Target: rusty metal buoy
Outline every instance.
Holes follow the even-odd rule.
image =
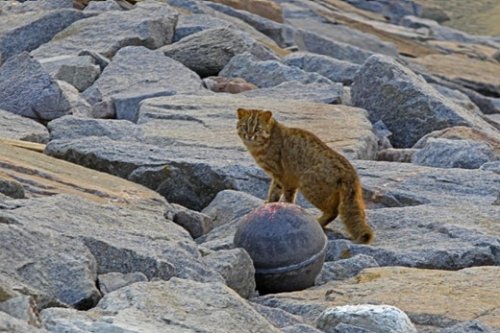
[[[234,238],[234,246],[243,248],[248,252],[254,263],[257,288],[261,294],[299,290],[312,286],[324,263],[327,243],[326,237],[319,223],[302,208],[293,204],[278,202],[280,203],[269,203],[250,212],[239,225]]]

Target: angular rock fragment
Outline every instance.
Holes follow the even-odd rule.
[[[49,134],[47,128],[41,124],[33,120],[2,110],[0,110],[0,137],[5,138],[28,141],[32,142],[45,143],[49,141]]]

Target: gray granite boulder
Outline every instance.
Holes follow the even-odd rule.
[[[168,5],[156,2],[143,2],[134,9],[127,11],[108,11],[96,16],[84,19],[74,23],[59,33],[49,42],[32,51],[33,55],[37,58],[44,58],[62,55],[77,55],[80,51],[87,50],[94,51],[108,57],[112,57],[120,48],[130,45],[140,45],[154,49],[172,42],[175,25],[177,21],[177,12]]]
[[[284,57],[283,62],[287,65],[297,67],[308,72],[314,72],[322,75],[335,82],[340,82],[347,85],[351,84],[354,78],[355,73],[360,67],[360,65],[330,57],[323,55],[305,52],[296,52]]]
[[[97,78],[101,72],[100,66],[96,64],[96,60],[90,55],[75,56],[67,55],[62,55],[49,58],[40,59],[39,61],[46,70],[56,79],[66,81],[78,89],[78,91],[82,91],[89,87]]]
[[[254,294],[256,288],[255,277],[255,271],[251,257],[249,255],[244,249],[236,248],[236,249],[216,251],[204,257],[203,261],[222,275],[226,282],[226,285],[237,292],[242,298],[248,298]]]
[[[318,19],[314,18],[294,18],[286,19],[287,23],[298,29],[319,35],[330,40],[352,46],[364,50],[375,53],[382,54],[392,57],[397,57],[398,52],[394,44],[389,42],[384,41],[376,36],[341,24],[333,24],[332,20],[326,19],[322,17]]]
[[[28,231],[18,224],[1,224],[0,229],[0,261],[2,265],[2,273],[36,290],[38,303],[42,307],[52,304],[64,304],[81,309],[87,309],[95,305],[100,298],[100,293],[95,284],[97,276],[97,267],[95,258],[82,242],[72,240],[68,237],[61,236],[55,237],[48,232]],[[7,215],[16,217],[15,213],[0,211],[0,215]]]
[[[234,56],[241,53],[248,52],[260,59],[265,60],[271,59],[276,60],[277,58],[270,49],[259,43],[249,35],[243,32],[227,27],[209,29],[190,35],[175,43],[161,48],[165,55],[173,59],[178,61],[203,77],[217,75]]]
[[[288,326],[282,328],[282,332],[285,333],[320,333],[324,331],[322,331],[317,329],[312,326],[304,324],[297,324]]]
[[[89,17],[89,15],[77,10],[69,9],[59,9],[49,11],[45,10],[25,12],[23,13],[9,13],[2,15],[0,22],[0,53],[4,61],[8,58],[14,55],[25,51],[29,52],[48,42],[58,33],[76,21]]]
[[[162,51],[153,51],[143,47],[130,46],[122,49],[115,55],[112,61],[105,69],[93,85],[84,91],[83,95],[93,107],[94,115],[102,117],[113,117],[132,121],[136,121],[140,101],[151,97],[172,95],[182,93],[196,92],[202,90],[202,82],[198,75],[180,63],[163,55]]]
[[[358,64],[362,64],[371,56],[375,53],[346,43],[336,41],[317,33],[306,30],[298,29],[294,36],[294,41],[301,51],[307,51],[313,53],[324,55],[341,60],[347,61]]]
[[[494,161],[496,158],[492,147],[484,143],[472,140],[454,140],[438,138],[439,139],[429,138],[425,146],[413,155],[411,160],[413,164],[445,168],[453,168],[476,169],[488,162]]]
[[[144,282],[136,283],[106,295],[95,308],[87,312],[78,312],[74,310],[53,308],[42,311],[41,316],[43,325],[52,332],[61,333],[70,329],[74,330],[108,332],[122,332],[124,325],[129,333],[150,332],[181,333],[208,332],[221,333],[225,332],[240,333],[258,333],[262,332],[279,333],[279,329],[275,328],[235,292],[221,283],[201,283],[177,278],[173,278],[168,281]],[[142,328],[135,328],[139,322],[147,322],[146,331]]]
[[[317,320],[317,327],[326,332],[335,332],[335,328],[338,324],[343,323],[352,325],[375,332],[382,333],[390,332],[399,333],[416,333],[417,331],[415,327],[411,322],[407,315],[402,311],[394,306],[385,305],[358,304],[360,305],[348,305],[329,308],[324,311]]]
[[[107,137],[113,140],[132,141],[139,141],[144,138],[144,134],[141,128],[135,124],[125,120],[111,120],[84,118],[69,116],[64,116],[48,123],[48,128],[50,132],[50,136],[51,140],[56,140],[65,139],[65,140],[89,137],[90,136]]]
[[[179,16],[175,31],[174,38],[174,42],[176,42],[187,36],[200,32],[204,30],[215,28],[227,28],[231,27],[231,23],[225,20],[217,18],[211,15],[205,14],[193,14],[189,15],[183,15]]]
[[[334,104],[342,104],[343,88],[341,83],[319,83],[315,82],[306,84],[295,81],[286,81],[276,86],[267,88],[261,88],[247,91],[240,94],[247,97],[259,97],[272,99],[295,100],[303,100],[317,103]]]
[[[373,123],[381,119],[392,133],[391,140],[395,148],[409,148],[420,138],[429,132],[447,127],[463,125],[470,127],[480,128],[484,131],[498,137],[497,131],[477,114],[464,109],[444,97],[422,79],[406,67],[387,57],[377,55],[369,58],[356,74],[351,90],[353,104],[359,107],[366,108],[370,115],[370,119]]]
[[[94,11],[98,11],[100,12],[112,10],[122,10],[122,8],[116,1],[112,0],[107,0],[103,1],[90,1],[84,10],[85,12]]]
[[[274,21],[244,10],[239,10],[229,6],[219,3],[207,2],[207,6],[219,12],[243,21],[255,28],[255,29],[269,37],[282,47],[288,47],[294,45],[294,37],[296,29],[288,25]]]
[[[477,320],[470,320],[472,321],[468,321],[451,326],[443,329],[438,332],[440,333],[494,333],[493,329]]]
[[[314,82],[321,83],[331,83],[331,81],[323,76],[315,73],[308,73],[298,68],[285,65],[278,61],[273,60],[261,61],[254,56],[247,52],[233,57],[230,61],[219,74],[220,76],[231,77],[240,77],[251,83],[261,88],[265,88],[272,87],[287,81],[297,81],[303,83],[310,83]]]
[[[51,120],[72,113],[72,106],[67,95],[63,91],[57,81],[48,74],[37,60],[31,58],[29,54],[25,52],[8,59],[0,68],[0,108],[19,115],[40,120]]]
[[[373,257],[365,255],[359,254],[361,255],[356,255],[350,258],[337,260],[338,261],[329,261],[325,262],[320,273],[316,279],[316,284],[323,284],[333,280],[341,280],[356,276],[359,272],[365,268],[373,267],[377,267],[379,266],[377,262]]]
[[[42,143],[48,142],[49,138],[49,134],[47,128],[41,124],[33,120],[2,110],[0,110],[0,137],[5,138],[35,142]]]

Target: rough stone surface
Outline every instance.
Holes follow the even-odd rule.
[[[263,88],[251,90],[241,94],[247,97],[258,97],[281,100],[299,100],[329,104],[342,104],[343,88],[341,83],[309,83],[305,84],[294,81],[286,81],[276,86],[268,88]]]
[[[175,25],[177,21],[177,12],[170,6],[153,2],[145,2],[138,5],[135,9],[128,11],[108,11],[96,16],[78,21],[59,33],[49,42],[32,51],[33,55],[37,58],[44,58],[62,55],[78,55],[79,51],[88,50],[93,51],[111,58],[120,48],[130,45],[140,45],[150,48],[157,48],[172,42]]]
[[[482,61],[459,55],[436,55],[424,56],[411,61],[424,67],[433,74],[476,91],[486,96],[495,97],[500,97],[500,64],[494,62]]]
[[[381,161],[399,162],[403,163],[407,163],[411,162],[413,155],[419,150],[412,148],[404,148],[400,149],[394,148],[388,148],[386,149],[380,150],[377,154],[376,160]]]
[[[50,136],[51,140],[66,140],[82,138],[93,136],[98,137],[106,137],[113,140],[132,141],[139,141],[144,138],[144,133],[140,127],[135,124],[125,120],[113,120],[97,119],[83,118],[71,116],[64,116],[48,123],[48,128],[50,132]]]
[[[429,132],[453,126],[465,126],[479,128],[492,135],[498,136],[497,131],[476,114],[467,111],[446,99],[423,80],[411,71],[394,60],[384,56],[377,55],[370,58],[360,69],[355,77],[351,92],[354,105],[368,109],[372,122],[382,120],[393,134],[391,140],[395,148],[409,148],[419,139]]]
[[[383,54],[393,57],[397,57],[397,50],[394,44],[382,40],[375,35],[362,32],[361,31],[342,24],[333,24],[327,20],[320,20],[313,18],[287,18],[287,23],[298,29],[302,29],[310,33],[315,33],[325,38],[330,39],[336,42],[343,43],[374,53]]]
[[[53,308],[44,310],[41,314],[43,325],[52,332],[60,333],[70,330],[113,332],[121,331],[125,327],[130,327],[129,332],[150,332],[183,333],[206,332],[223,333],[227,332],[240,333],[258,333],[262,332],[277,333],[281,331],[274,327],[233,291],[221,283],[201,283],[177,278],[173,278],[168,281],[146,282],[136,283],[106,295],[100,302],[97,307],[87,312],[77,312],[73,310]],[[135,328],[138,322],[147,322],[147,329]]]
[[[225,20],[217,18],[207,14],[192,14],[190,15],[183,15],[179,16],[175,31],[174,42],[178,41],[185,37],[208,29],[217,28],[232,27],[231,23],[230,23]]]
[[[330,57],[323,55],[305,52],[296,52],[283,58],[285,64],[289,66],[294,66],[308,72],[314,72],[322,75],[335,82],[340,82],[347,85],[351,84],[354,78],[355,73],[359,69],[360,65]]]
[[[470,140],[454,140],[438,138],[439,139],[429,138],[425,146],[413,155],[411,160],[414,164],[437,167],[448,168],[454,168],[475,169],[479,168],[482,164],[495,160],[493,148],[488,145],[481,142]]]
[[[206,30],[190,35],[175,43],[161,48],[165,55],[181,63],[203,77],[217,75],[224,67],[235,55],[247,52],[255,56],[259,59],[266,60],[271,59],[276,60],[277,58],[272,52],[261,44],[257,43],[250,35],[227,27],[221,28],[214,28]]]
[[[317,321],[317,327],[327,333],[336,331],[335,328],[339,323],[344,323],[353,325],[379,333],[391,332],[398,333],[416,333],[417,331],[406,314],[396,307],[387,305],[379,305],[361,304],[359,305],[348,305],[329,308],[321,314]]]
[[[0,21],[0,52],[4,61],[10,57],[25,51],[29,52],[48,42],[58,33],[74,22],[89,16],[79,11],[71,9],[60,9],[49,11],[32,11],[28,12],[3,15]]]
[[[86,309],[96,304],[100,297],[100,293],[95,285],[97,270],[96,261],[88,249],[82,243],[60,235],[55,237],[49,233],[45,233],[34,231],[29,231],[19,225],[18,223],[0,224],[1,253],[0,260],[2,264],[1,273],[11,277],[39,291],[38,301],[42,306],[57,302],[78,308]],[[1,215],[11,216],[12,212],[5,213],[0,211]]]
[[[195,92],[201,90],[201,80],[197,74],[188,69],[178,62],[163,55],[162,51],[152,51],[143,47],[130,46],[121,49],[114,57],[112,61],[105,69],[99,78],[83,94],[93,107],[95,112],[114,115],[119,119],[136,121],[139,102],[149,97],[173,95],[179,93]],[[145,75],[148,79],[144,80]]]
[[[298,29],[294,36],[295,44],[300,46],[300,50],[328,56],[341,60],[347,61],[358,64],[362,64],[375,53],[348,44],[336,41],[332,39],[310,31]]]
[[[298,325],[293,325],[282,328],[282,332],[285,333],[319,333],[323,332],[309,325],[303,324],[296,324]]]
[[[0,193],[11,198],[20,199],[25,197],[25,193],[22,184],[15,180],[5,179],[3,179],[3,173],[0,173]]]
[[[268,0],[259,0],[255,1],[243,0],[217,0],[213,2],[215,2],[230,6],[234,8],[252,13],[266,18],[278,22],[283,22],[282,11],[281,6],[278,1]]]
[[[71,104],[56,81],[46,72],[37,60],[33,59],[25,52],[9,58],[0,68],[0,108],[13,113],[34,119],[45,120],[51,120],[67,114],[71,112]]]
[[[307,322],[313,323],[325,309],[335,306],[342,306],[346,304],[362,304],[369,303],[393,305],[406,313],[414,325],[434,326],[434,330],[455,325],[455,323],[476,319],[496,329],[500,329],[498,302],[495,291],[499,288],[498,275],[500,268],[496,266],[470,268],[458,271],[427,270],[397,267],[373,268],[366,269],[356,277],[343,281],[334,281],[319,287],[297,292],[269,295],[254,298],[253,301],[261,304],[279,308],[297,315],[302,315]],[[477,313],[478,308],[484,309],[481,313]]]
[[[40,323],[38,318],[38,314],[35,301],[33,297],[24,295],[20,296],[14,297],[6,301],[0,302],[0,312],[4,312],[16,318],[24,321],[31,325],[39,327]]]
[[[48,333],[50,332],[44,329],[38,328],[29,324],[24,321],[11,316],[4,312],[0,311],[0,331],[4,332],[15,333]]]
[[[298,68],[287,66],[278,61],[272,60],[261,61],[247,52],[233,57],[230,61],[219,74],[220,76],[231,77],[240,77],[251,83],[261,88],[265,88],[272,87],[287,81],[295,81],[303,83],[331,83],[331,81],[323,76],[315,73],[308,73]]]
[[[120,6],[116,1],[112,0],[106,0],[104,1],[90,1],[84,10],[85,12],[94,11],[100,11],[119,10],[123,10]]]
[[[2,110],[0,110],[0,137],[5,138],[28,141],[42,143],[48,142],[49,138],[49,134],[47,128],[41,124],[33,120]]]
[[[491,328],[477,320],[470,320],[472,321],[467,321],[444,329],[438,332],[441,333],[492,333],[494,332]]]
[[[78,65],[67,65],[63,64],[54,76],[57,80],[61,80],[67,82],[75,87],[79,91],[81,92],[88,88],[98,77],[100,73],[100,67],[92,64],[80,66]]]
[[[226,281],[226,285],[237,292],[242,298],[249,298],[255,291],[256,286],[255,281],[255,271],[251,257],[249,255],[244,249],[237,248],[235,249],[217,251],[204,257],[203,259],[206,264],[211,267],[214,267],[216,271],[220,273]]]
[[[303,320],[298,316],[293,315],[290,313],[281,309],[266,306],[256,303],[250,303],[257,312],[258,312],[276,327],[281,328],[297,325],[303,324]]]
[[[146,275],[140,272],[134,272],[125,274],[116,272],[109,272],[111,273],[102,274],[98,275],[99,290],[104,294],[107,294],[114,291],[127,286],[133,283],[140,282],[148,281]]]
[[[187,230],[193,238],[197,238],[205,234],[210,231],[213,227],[213,223],[212,219],[208,216],[204,214],[194,211],[183,208],[174,213],[172,220],[177,224],[181,226]],[[179,205],[175,206],[183,207]]]
[[[365,255],[360,254],[347,259],[342,259],[334,261],[325,262],[321,271],[316,280],[316,284],[323,284],[333,280],[342,280],[347,279],[356,275],[364,269],[371,267],[377,267],[379,266],[376,260],[372,257]]]

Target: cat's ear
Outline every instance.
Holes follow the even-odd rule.
[[[243,109],[244,108],[239,108],[238,107],[237,112],[238,119],[241,119],[248,115],[250,113],[249,110]]]
[[[261,112],[261,119],[266,122],[269,122],[272,116],[272,112],[270,111],[265,111]]]

